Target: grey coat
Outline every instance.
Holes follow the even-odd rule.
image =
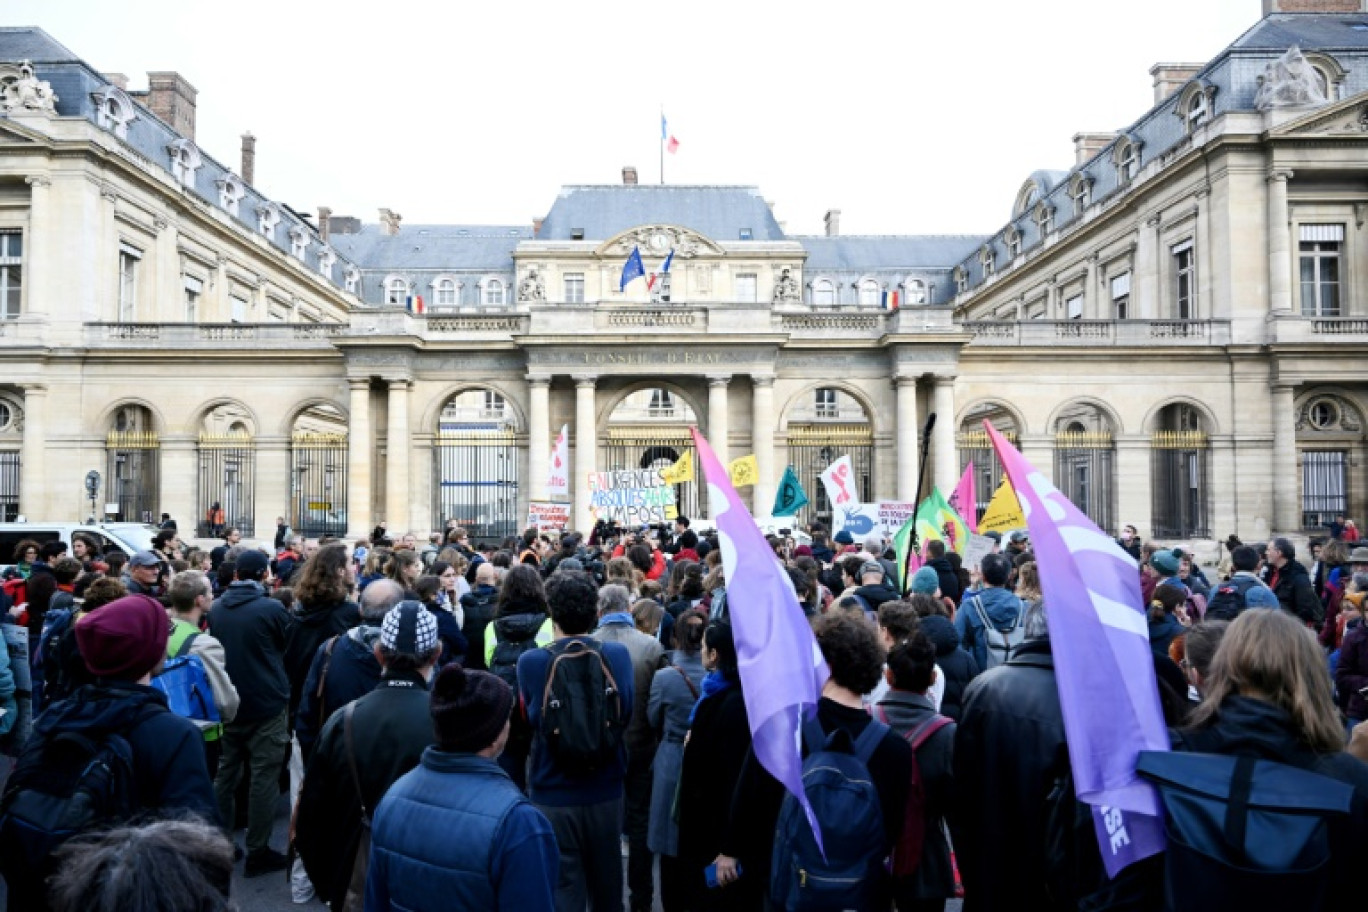
[[[678,826],[672,815],[672,807],[682,767],[684,741],[690,715],[697,700],[696,694],[706,673],[699,653],[676,650],[671,654],[674,665],[661,668],[655,675],[650,687],[647,715],[652,729],[662,737],[655,757],[647,845],[653,853],[674,856],[678,854]],[[684,675],[693,686],[691,691]]]

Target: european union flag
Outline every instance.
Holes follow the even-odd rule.
[[[640,253],[639,248],[634,246],[633,250],[624,265],[620,281],[620,292],[625,290],[626,285],[637,278],[643,278],[646,274]]]

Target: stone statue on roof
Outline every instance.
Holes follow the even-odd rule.
[[[532,268],[519,284],[517,299],[519,303],[526,302],[545,302],[545,291],[544,282],[535,268]]]
[[[1259,79],[1259,86],[1255,99],[1255,108],[1260,111],[1284,107],[1306,107],[1326,104],[1328,100],[1315,68],[1308,62],[1297,46],[1292,46],[1281,57],[1266,66],[1264,73]]]
[[[0,108],[7,112],[28,111],[51,114],[55,114],[55,105],[58,99],[48,82],[37,79],[33,66],[29,61],[23,61],[19,66],[19,76],[0,85]]]
[[[771,303],[777,304],[796,303],[802,299],[798,281],[793,277],[791,268],[785,267],[781,269],[780,275],[775,284]]]

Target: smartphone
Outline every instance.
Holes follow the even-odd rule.
[[[707,885],[710,889],[717,889],[720,885],[717,879],[717,872],[716,863],[712,863],[706,867],[704,872]],[[737,874],[739,878],[744,872],[742,865],[737,863]]]

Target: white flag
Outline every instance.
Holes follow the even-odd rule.
[[[820,478],[823,483],[832,507],[853,506],[860,502],[851,456],[846,454],[835,461],[820,474]]]
[[[547,486],[547,495],[569,495],[568,423],[562,429],[552,449]]]

